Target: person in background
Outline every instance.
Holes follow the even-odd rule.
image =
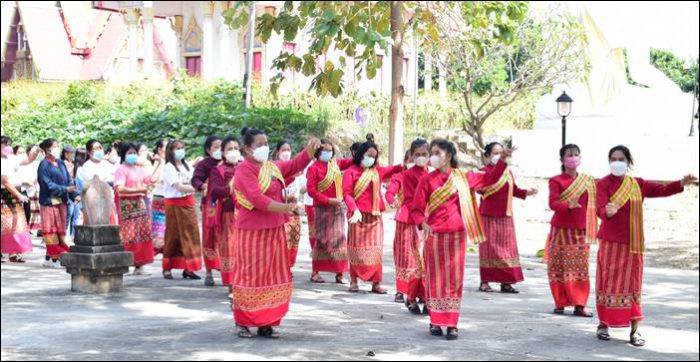
[[[65,145],[62,150],[61,155],[61,159],[64,163],[69,174],[74,178],[76,167],[74,162],[75,156],[75,149],[69,145]],[[66,227],[67,231],[66,235],[69,239],[73,239],[73,230],[75,230],[71,228],[71,221],[73,220],[75,212],[75,203],[69,199],[67,206],[67,210]]]
[[[154,254],[162,253],[164,243],[165,229],[166,225],[165,220],[164,186],[163,181],[163,174],[164,166],[166,161],[165,157],[165,153],[167,142],[163,140],[158,140],[155,145],[152,158],[153,170],[152,181],[154,185],[151,210],[151,231],[154,250]]]
[[[29,201],[27,196],[20,193],[18,189],[21,183],[17,176],[17,171],[20,161],[15,156],[9,138],[2,136],[1,145],[2,162],[1,165],[2,171],[1,175],[2,179],[1,196],[1,207],[2,227],[0,247],[2,254],[9,254],[9,261],[13,263],[25,263],[21,255],[32,251],[31,235],[27,226],[27,222],[22,205]]]

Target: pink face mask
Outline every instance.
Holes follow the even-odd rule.
[[[13,150],[12,147],[8,146],[4,146],[6,147],[2,147],[1,154],[4,156],[8,156],[13,154]]]
[[[576,169],[580,164],[581,163],[580,156],[570,156],[565,159],[565,167],[569,169]]]

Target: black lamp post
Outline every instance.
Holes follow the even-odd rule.
[[[562,117],[562,146],[566,145],[566,118],[571,112],[571,103],[574,101],[564,91],[556,100],[557,106],[557,110],[558,114]]]

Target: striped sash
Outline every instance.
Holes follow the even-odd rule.
[[[286,188],[284,177],[278,167],[273,162],[267,161],[262,164],[258,177],[258,181],[263,195],[268,190],[272,182],[273,177],[278,179],[282,184],[282,189]],[[254,206],[244,195],[239,189],[235,189],[235,193],[238,203],[246,209],[249,210],[253,210]]]
[[[620,208],[628,202],[630,203],[630,252],[634,254],[643,254],[644,250],[643,216],[642,207],[642,192],[637,180],[629,176],[625,176],[621,186],[618,189],[610,198],[610,202],[615,204]]]
[[[596,202],[596,186],[594,178],[592,176],[579,173],[573,183],[565,190],[560,195],[559,199],[568,203],[580,199],[584,192],[588,192],[588,200],[586,208],[586,241],[590,244],[595,244],[597,241],[597,225]]]
[[[361,176],[354,186],[353,197],[356,199],[367,190],[370,184],[372,184],[371,196],[372,204],[372,215],[377,216],[381,214],[380,207],[380,179],[379,174],[376,168],[369,168],[364,170]]]
[[[514,186],[514,180],[509,167],[507,167],[497,182],[485,188],[484,187],[482,199],[486,199],[499,191],[507,184],[508,186],[508,192],[507,205],[506,216],[513,216],[512,207],[513,196]]]
[[[476,201],[468,184],[466,174],[455,167],[452,172],[447,181],[439,188],[432,192],[429,198],[427,206],[427,213],[430,214],[436,210],[456,193],[458,194],[460,206],[460,211],[463,223],[467,232],[467,238],[476,244],[484,242],[486,239],[480,215],[477,209]]]
[[[341,198],[342,192],[342,174],[338,165],[335,159],[331,159],[328,163],[328,166],[326,174],[323,180],[318,184],[318,188],[319,192],[324,192],[328,189],[335,183],[336,194],[335,198]]]

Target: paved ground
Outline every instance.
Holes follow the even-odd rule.
[[[39,263],[44,250],[39,242],[25,266],[2,264],[2,359],[176,360],[199,359],[363,359],[414,360],[437,359],[560,360],[698,360],[698,272],[646,267],[644,295],[647,321],[641,330],[648,342],[646,348],[638,349],[625,344],[626,330],[613,331],[614,341],[600,342],[594,336],[596,320],[553,315],[545,268],[534,256],[535,245],[522,247],[526,281],[519,286],[522,293],[516,296],[496,294],[488,295],[475,292],[478,281],[477,255],[472,252],[468,256],[459,340],[450,342],[427,335],[428,318],[410,315],[401,305],[393,303],[391,295],[348,294],[343,287],[333,284],[318,285],[309,283],[310,269],[309,246],[304,235],[294,276],[295,288],[290,312],[283,321],[281,341],[236,339],[224,287],[207,288],[197,281],[185,281],[178,277],[173,282],[162,279],[157,263],[148,267],[149,276],[125,278],[125,292],[114,295],[77,295],[70,292],[69,276],[62,270],[42,269]],[[390,243],[385,243],[385,278],[392,291],[394,274]],[[392,240],[393,224],[387,216],[386,240]]]

